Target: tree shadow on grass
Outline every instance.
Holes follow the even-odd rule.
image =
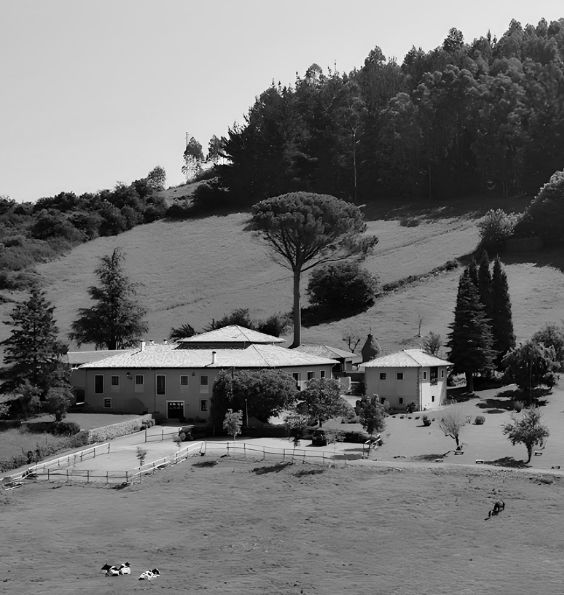
[[[437,459],[441,459],[447,456],[451,451],[446,451],[448,452],[442,453],[416,455],[409,458],[409,460],[413,461],[422,462],[431,462]]]
[[[354,317],[368,310],[370,306],[363,308],[334,309],[312,305],[302,308],[302,325],[307,328],[337,321],[349,318]]]
[[[252,472],[259,475],[270,473],[277,473],[281,471],[292,464],[292,462],[283,462],[274,465],[263,467],[257,467],[252,469]]]
[[[294,476],[297,477],[302,477],[312,475],[316,475],[321,474],[325,472],[325,469],[313,469],[311,470],[301,470],[295,473]]]
[[[484,462],[489,465],[508,467],[515,468],[527,468],[531,466],[527,464],[522,460],[517,460],[513,457],[509,456],[508,457],[504,457],[494,460]]]
[[[512,399],[489,398],[480,401],[475,405],[481,409],[488,409],[487,413],[502,413],[505,411],[510,411],[514,410],[514,405]]]

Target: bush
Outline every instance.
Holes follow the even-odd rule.
[[[497,253],[503,249],[507,240],[513,235],[515,227],[519,219],[519,215],[515,213],[507,213],[501,209],[490,209],[478,224],[481,239],[480,243],[480,247],[491,253]]]
[[[429,426],[431,425],[431,421],[427,415],[423,415],[422,418],[422,422],[424,426]]]
[[[550,179],[540,190],[527,209],[523,217],[515,227],[515,236],[522,237],[537,236],[548,242],[561,242],[564,235],[564,171],[556,171]]]
[[[311,303],[316,306],[336,311],[352,310],[357,311],[366,309],[373,305],[378,288],[378,280],[375,276],[355,262],[345,262],[332,264],[314,270],[309,281],[307,292]]]
[[[370,439],[370,437],[367,432],[361,431],[344,431],[342,433],[343,441],[350,443],[363,443]]]
[[[483,425],[485,422],[485,417],[481,415],[477,415],[474,421],[475,426],[476,425]]]
[[[517,413],[521,412],[524,407],[524,402],[519,400],[515,400],[513,403],[513,408]]]

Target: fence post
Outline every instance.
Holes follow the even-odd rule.
[[[69,480],[69,470],[67,467],[66,473],[67,483]]]
[[[86,482],[88,485],[89,481],[90,472],[88,469],[87,472],[87,482]]]
[[[49,482],[50,479],[50,471],[48,467],[47,469],[47,478]]]
[[[109,471],[107,471],[106,474],[106,484],[109,484]]]
[[[129,483],[128,478],[128,471],[126,471],[125,474],[126,479],[126,483]]]
[[[162,428],[161,433],[161,441],[165,440],[164,439],[164,428]]]
[[[147,440],[147,428],[145,428],[144,437],[144,441],[146,444]]]

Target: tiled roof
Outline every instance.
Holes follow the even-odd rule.
[[[190,343],[241,343],[266,344],[283,343],[285,339],[265,334],[260,332],[236,325],[231,325],[222,328],[203,333],[179,340],[179,343],[187,344]]]
[[[364,368],[375,367],[379,368],[384,367],[396,368],[405,367],[420,367],[443,366],[449,366],[454,365],[450,362],[425,353],[422,349],[407,349],[380,357],[363,364]]]
[[[106,350],[84,351],[70,351],[66,353],[66,358],[69,365],[74,366],[93,362],[116,355],[133,352],[136,349],[130,349],[126,350]]]
[[[321,357],[326,357],[335,359],[337,358],[355,361],[361,361],[361,356],[332,346],[319,344],[309,344],[305,343],[294,349],[307,353]]]
[[[333,365],[337,363],[335,360],[316,356],[278,346],[257,344],[248,346],[244,349],[179,349],[172,345],[149,345],[134,352],[126,353],[83,365],[80,369],[119,368],[231,368],[256,368],[301,366],[314,365]]]

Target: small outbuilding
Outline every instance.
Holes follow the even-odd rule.
[[[420,349],[408,349],[376,358],[361,365],[365,371],[365,377],[366,395],[372,395],[377,394],[381,399],[387,401],[392,409],[405,409],[411,406],[416,410],[426,410],[438,407],[446,402],[448,369],[454,365],[450,362],[429,354]]]

